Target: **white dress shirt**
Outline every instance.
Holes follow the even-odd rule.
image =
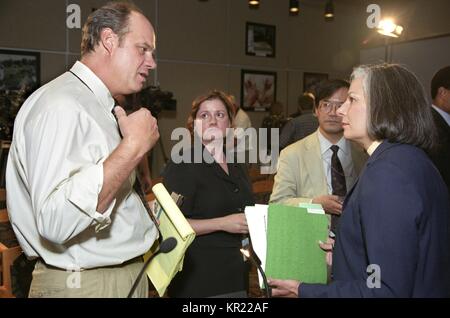
[[[27,256],[32,258],[41,257],[48,264],[59,268],[72,269],[83,269],[120,264],[144,253],[151,247],[157,235],[157,231],[139,197],[132,188],[135,177],[134,171],[128,181],[124,183],[105,213],[101,214],[96,211],[98,197],[103,185],[103,163],[121,141],[117,123],[112,113],[114,101],[107,87],[90,69],[80,62],[76,62],[72,69],[40,88],[25,101],[16,119],[13,138],[8,160],[6,180],[7,192],[7,206],[12,226],[22,248]]]
[[[444,111],[438,107],[433,104],[432,105],[432,106],[443,118],[450,127],[450,114]]]
[[[338,152],[337,154],[343,168],[344,174],[346,178],[346,186],[349,191],[352,185],[348,176],[355,176],[356,174],[353,164],[351,150],[351,146],[349,141],[342,137],[336,144],[339,148]],[[325,174],[327,183],[328,193],[332,195],[331,170],[331,160],[333,152],[330,148],[333,144],[321,134],[320,130],[318,130],[318,136],[320,145],[323,164]]]

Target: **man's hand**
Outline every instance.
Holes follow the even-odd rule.
[[[275,297],[286,297],[293,298],[298,297],[298,289],[300,285],[300,282],[295,280],[287,280],[271,279],[271,277],[268,281],[269,286],[272,288],[272,296]]]
[[[331,214],[340,215],[342,212],[342,204],[340,200],[339,201],[339,196],[333,195],[323,195],[318,197],[317,197],[312,200],[312,203],[321,204],[324,210],[327,214]]]
[[[119,106],[114,108],[120,130],[124,139],[138,151],[140,155],[147,153],[155,144],[159,138],[158,128],[156,119],[151,115],[150,111],[145,108],[142,108],[135,112],[134,112],[127,116],[123,108]]]
[[[326,243],[324,243],[321,241],[319,241],[319,245],[322,250],[326,252],[326,263],[330,266],[332,266],[332,256],[335,240],[332,238],[328,237]]]

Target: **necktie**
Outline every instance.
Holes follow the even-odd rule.
[[[145,196],[145,194],[141,185],[140,177],[138,173],[136,173],[136,176],[133,188],[138,195],[146,210],[152,221],[155,225],[158,231],[158,240],[160,244],[162,241],[162,236],[160,231],[159,224],[156,219],[155,216],[151,210],[149,205]],[[120,130],[120,127],[118,127],[120,137],[122,138],[123,137]],[[114,118],[117,120],[116,116],[114,114],[114,109],[112,110]],[[115,106],[118,106],[117,101],[115,101]]]
[[[345,196],[347,192],[346,186],[346,182],[344,172],[340,161],[338,156],[338,152],[339,148],[336,144],[330,147],[333,153],[331,159],[331,176],[332,194],[339,196]],[[336,233],[339,221],[339,216],[335,215],[331,215],[331,222],[330,231]]]

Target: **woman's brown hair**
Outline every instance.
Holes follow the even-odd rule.
[[[194,128],[194,122],[197,114],[199,110],[201,104],[206,101],[216,100],[220,100],[224,105],[227,111],[228,117],[230,122],[230,126],[232,125],[236,112],[236,105],[234,104],[232,96],[227,94],[222,91],[217,90],[213,90],[203,95],[199,96],[193,101],[191,111],[188,118],[186,127],[190,132],[193,136]]]

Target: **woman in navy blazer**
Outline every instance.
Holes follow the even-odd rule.
[[[399,65],[384,65],[360,66],[354,70],[348,98],[338,111],[343,118],[344,136],[361,144],[370,156],[357,182],[347,195],[333,253],[333,281],[327,285],[302,283],[294,280],[270,280],[274,296],[287,297],[449,297],[450,248],[449,233],[450,204],[447,189],[439,173],[426,154],[434,145],[436,131],[424,90],[414,74]]]

